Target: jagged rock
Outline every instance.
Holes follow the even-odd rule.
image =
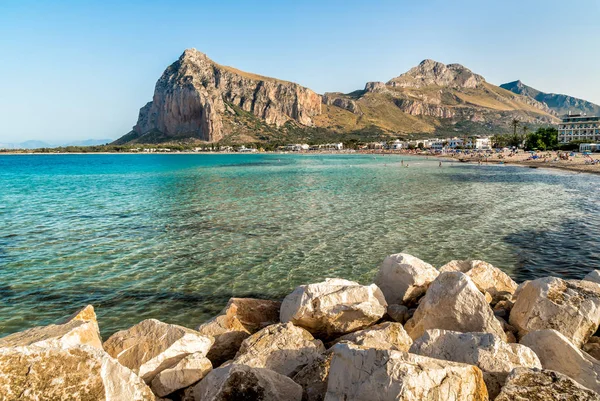
[[[451,399],[477,401],[489,400],[481,370],[474,366],[430,358],[399,351],[364,348],[346,342],[333,346],[333,352],[325,401],[362,401],[371,400],[386,401],[431,400],[439,401]]]
[[[439,329],[463,332],[486,332],[498,335],[501,339],[506,340],[506,336],[500,323],[495,317],[484,296],[468,276],[460,272],[447,272],[439,275],[437,279],[432,282],[426,294],[422,299],[413,317],[406,323],[405,328],[410,337],[414,340],[424,334],[425,330],[432,329]]]
[[[226,361],[234,358],[243,340],[259,330],[269,325],[279,322],[279,313],[281,302],[266,300],[246,298],[231,298],[223,310],[219,315],[199,326],[197,330],[201,334],[214,337],[215,341],[207,355],[208,359],[213,363],[213,366],[219,366]]]
[[[146,383],[150,383],[158,373],[177,364],[181,360],[191,354],[199,353],[206,355],[214,340],[210,337],[204,336],[193,330],[180,326],[164,323],[154,319],[147,319],[128,329],[120,331],[112,335],[104,344],[105,350],[122,364],[138,374]]]
[[[43,347],[67,347],[83,345],[88,345],[102,350],[102,342],[96,317],[93,306],[89,305],[61,322],[52,325],[36,327],[1,338],[0,339],[0,347],[28,346],[33,345]]]
[[[518,329],[520,337],[531,331],[549,329],[554,329],[565,335],[576,347],[581,347],[597,329],[600,323],[600,285],[586,281],[570,280],[563,280],[558,278],[548,277],[534,280],[526,284],[519,293],[510,314],[509,323]]]
[[[441,330],[427,330],[425,334],[414,342],[409,352],[428,357],[464,363],[477,366],[483,371],[483,375],[490,398],[493,399],[499,392],[509,373],[516,367],[542,368],[540,361],[534,352],[526,346],[517,344],[507,344],[497,336],[490,333],[463,333]]]
[[[155,130],[170,137],[192,135],[205,141],[219,141],[223,136],[223,116],[227,104],[232,104],[262,119],[269,124],[280,126],[289,120],[294,120],[305,126],[313,126],[312,118],[321,113],[321,96],[312,91],[297,84],[248,73],[217,64],[195,49],[187,49],[176,62],[167,68],[156,84],[153,99],[140,110],[138,121],[133,130],[138,137]]]
[[[411,317],[409,310],[406,306],[397,304],[392,304],[387,306],[387,315],[394,321],[403,324]]]
[[[194,386],[193,395],[195,401],[239,401],[243,400],[262,401],[300,401],[302,397],[302,387],[287,377],[268,369],[251,367],[237,364],[230,364],[213,370],[198,384]]]
[[[336,340],[336,342],[347,341],[364,347],[373,348],[406,351],[411,347],[413,341],[408,335],[400,323],[386,322],[368,328],[344,335]]]
[[[0,348],[0,400],[21,400],[25,401],[52,400],[144,401],[155,400],[155,397],[145,383],[129,369],[123,366],[103,351],[89,345],[62,347],[58,346],[24,346]]]
[[[563,335],[555,330],[541,330],[530,332],[521,339],[521,344],[528,346],[538,355],[544,369],[553,370],[566,375],[586,387],[600,393],[600,363],[593,358],[577,348]]]
[[[593,336],[589,339],[588,343],[584,344],[582,348],[585,352],[594,358],[598,360],[600,360],[600,341],[599,343],[600,338],[598,337]]]
[[[355,101],[349,98],[345,95],[340,93],[325,93],[323,96],[323,103],[327,105],[333,105],[340,108],[347,110],[355,114],[360,114],[360,111]]]
[[[524,368],[515,368],[508,377],[504,386],[495,401],[553,401],[557,400],[564,401],[600,401],[600,395],[580,385],[568,377],[557,372],[549,370],[532,369]]]
[[[263,329],[244,340],[233,362],[253,367],[266,368],[287,376],[293,376],[305,365],[310,363],[326,350],[321,340],[316,340],[309,332],[300,327],[296,327],[291,323],[280,323]]]
[[[409,305],[414,302],[425,293],[430,283],[438,276],[439,272],[431,265],[413,256],[402,253],[391,255],[385,258],[378,272],[375,283],[380,288],[389,304],[402,304]]]
[[[373,82],[367,82],[365,85],[364,91],[367,92],[384,92],[388,91],[387,87],[386,87],[385,83],[377,81]]]
[[[212,365],[209,359],[205,357],[202,353],[194,353],[185,357],[172,367],[161,371],[154,378],[150,384],[152,390],[158,397],[163,397],[180,389],[185,388],[201,380],[206,374],[212,370]]]
[[[469,276],[480,291],[489,293],[492,297],[492,302],[496,303],[502,300],[501,298],[506,294],[513,294],[517,288],[517,284],[506,274],[499,269],[488,263],[480,260],[453,260],[440,268],[440,272],[455,271],[463,272]]]
[[[600,270],[593,270],[585,276],[583,280],[590,281],[595,283],[600,284]]]
[[[306,329],[315,335],[329,338],[344,334],[367,327],[379,320],[385,314],[387,305],[382,292],[376,285],[363,286],[355,282],[341,279],[328,279],[320,283],[299,286],[292,293],[285,297],[281,307],[280,319],[282,323],[291,322]]]
[[[432,60],[424,60],[418,66],[411,69],[407,72],[389,81],[386,85],[394,87],[413,88],[419,88],[429,86],[436,86],[456,88],[475,88],[480,86],[486,82],[482,76],[475,74],[465,67],[459,64],[451,64],[445,65],[442,63]]]
[[[333,355],[333,351],[328,351],[321,355],[311,363],[307,365],[293,377],[293,381],[302,386],[303,390],[303,401],[323,401],[327,390],[329,371]]]

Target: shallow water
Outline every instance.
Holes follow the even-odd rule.
[[[297,285],[335,276],[369,283],[386,254],[408,252],[438,266],[452,259],[477,258],[491,262],[519,281],[549,275],[579,279],[591,269],[600,268],[600,176],[501,165],[483,166],[444,162],[443,169],[432,159],[392,156],[340,155],[56,155],[0,156],[0,335],[51,322],[89,303],[94,304],[104,336],[149,317],[193,327],[219,312],[230,296],[282,298]],[[400,165],[401,159],[410,164],[409,169]]]

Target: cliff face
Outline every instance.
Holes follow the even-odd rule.
[[[590,115],[600,115],[600,106],[582,99],[572,97],[567,95],[542,92],[526,85],[519,80],[510,83],[502,84],[500,87],[517,94],[525,96],[531,99],[542,103],[546,105],[554,112],[559,115],[568,114],[569,111],[576,113],[580,113]]]
[[[468,69],[459,64],[450,64],[446,65],[436,61],[427,59],[423,61],[417,66],[411,69],[407,72],[387,82],[386,85],[394,87],[404,87],[419,88],[432,85],[439,86],[457,88],[476,88],[482,85],[486,81],[483,77],[472,72]]]
[[[168,137],[192,137],[207,141],[219,141],[224,135],[224,122],[227,112],[231,113],[229,103],[269,123],[279,127],[291,119],[304,126],[313,126],[313,117],[321,113],[321,96],[310,90],[294,83],[282,81],[247,73],[215,63],[204,54],[194,49],[187,49],[177,61],[167,68],[156,84],[153,100],[144,106],[140,111],[138,121],[133,130],[138,137],[157,131]]]

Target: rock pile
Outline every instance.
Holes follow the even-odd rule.
[[[591,272],[582,280],[565,280],[549,277],[517,284],[499,269],[483,261],[452,261],[438,269],[410,255],[397,253],[385,259],[376,277],[376,284],[365,285],[342,279],[331,279],[298,287],[282,301],[232,298],[221,313],[195,330],[150,319],[118,332],[102,342],[92,305],[56,324],[29,329],[0,339],[0,400],[123,400],[219,401],[238,400],[289,401],[448,400],[482,401],[487,400],[600,400],[600,337],[595,335],[600,324],[600,271]]]

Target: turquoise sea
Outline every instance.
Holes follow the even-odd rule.
[[[150,317],[192,328],[219,312],[231,296],[281,299],[297,285],[337,276],[369,283],[386,254],[408,252],[438,266],[454,258],[481,258],[503,269],[518,281],[549,275],[578,279],[600,265],[600,176],[499,165],[482,166],[445,162],[440,169],[437,160],[413,157],[350,155],[34,155],[0,156],[0,336],[56,320],[89,303],[95,305],[103,336]]]

